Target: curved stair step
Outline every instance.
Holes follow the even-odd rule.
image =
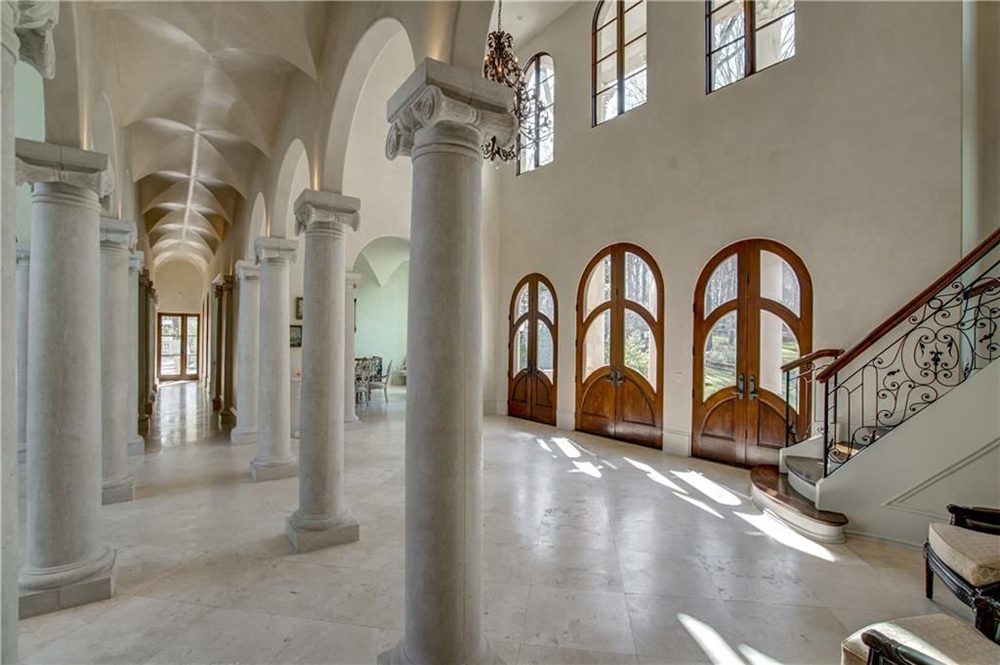
[[[807,498],[799,493],[789,484],[787,474],[781,474],[777,466],[763,465],[752,468],[751,474],[751,491],[754,504],[763,511],[778,519],[796,531],[815,540],[828,543],[839,543],[844,541],[843,530],[848,521],[847,517],[841,513],[820,510]]]

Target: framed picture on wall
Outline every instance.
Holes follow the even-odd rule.
[[[301,348],[302,344],[302,325],[290,325],[290,346],[293,348]]]
[[[295,302],[295,320],[303,320],[303,297],[296,297]]]

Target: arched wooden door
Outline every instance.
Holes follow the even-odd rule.
[[[557,300],[554,289],[548,279],[536,272],[523,278],[514,289],[510,307],[508,393],[508,415],[552,425],[556,424],[556,384],[557,350],[555,342],[558,338]]]
[[[576,429],[657,448],[662,448],[662,430],[663,376],[661,364],[663,339],[663,282],[658,268],[650,255],[635,245],[620,243],[604,249],[591,260],[583,274],[578,291],[577,332]]]
[[[812,284],[802,259],[785,246],[771,240],[753,239],[734,243],[716,254],[704,268],[696,287],[694,307],[694,384],[692,450],[695,456],[746,466],[777,463],[779,450],[785,445],[785,387],[780,365],[812,351]]]

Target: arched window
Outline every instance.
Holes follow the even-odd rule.
[[[712,92],[795,55],[795,9],[794,0],[706,0],[706,60],[707,92]]]
[[[525,130],[519,138],[520,144],[517,163],[517,174],[525,173],[552,162],[554,158],[554,65],[551,56],[545,53],[538,53],[530,60],[524,70],[527,92],[527,115]]]
[[[605,0],[598,3],[593,22],[592,45],[592,124],[596,126],[644,103],[647,99],[646,14],[646,0]]]

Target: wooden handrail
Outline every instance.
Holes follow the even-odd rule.
[[[796,368],[804,364],[810,363],[821,358],[830,357],[835,359],[839,356],[844,353],[844,349],[820,349],[791,361],[781,366],[780,369],[783,373]]]
[[[837,373],[871,347],[881,338],[907,319],[911,315],[926,304],[946,286],[955,280],[980,260],[1000,243],[1000,227],[987,237],[950,269],[909,302],[886,319],[861,340],[840,356],[817,375],[816,380],[825,383]]]

